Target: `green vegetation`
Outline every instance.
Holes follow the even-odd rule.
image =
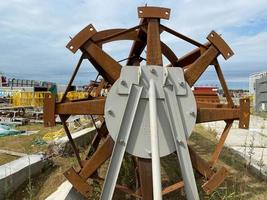
[[[32,131],[38,131],[38,132],[34,134],[24,135],[8,136],[4,137],[0,137],[0,149],[8,150],[17,152],[30,154],[33,153],[44,152],[48,149],[47,148],[48,145],[41,145],[35,144],[35,141],[37,141],[41,139],[45,134],[49,132],[53,132],[58,130],[63,126],[59,125],[58,125],[54,127],[45,128],[44,129],[43,124],[28,124],[30,125],[21,126],[17,126],[16,128],[17,130]]]
[[[0,152],[0,165],[2,165],[17,159],[18,157],[6,154],[1,154]]]
[[[201,188],[203,181],[201,177],[196,174],[198,184],[200,193],[201,199],[206,200],[244,200],[262,200],[266,199],[267,193],[267,181],[256,174],[251,173],[243,158],[231,149],[224,147],[218,163],[215,167],[225,166],[230,172],[224,183],[211,195],[205,195]],[[68,156],[62,157],[58,156],[56,157],[52,157],[51,165],[37,178],[32,178],[30,183],[31,189],[31,196],[26,187],[22,188],[13,195],[11,199],[30,199],[30,195],[33,199],[44,199],[56,190],[58,186],[65,181],[63,173],[69,168],[75,164],[77,168],[77,162],[73,156]],[[198,153],[202,157],[207,160],[210,158],[211,154],[214,149],[217,142],[216,136],[214,131],[205,129],[203,126],[197,125],[190,139],[190,143]],[[162,171],[162,183],[164,187],[176,182],[181,179],[178,160],[176,155],[172,154],[161,159]],[[135,183],[132,159],[129,155],[126,155],[123,162],[118,182],[123,185],[129,185],[135,188]],[[32,151],[45,150],[45,147],[31,147],[31,143],[36,136],[25,136],[28,137],[27,142],[21,139],[19,149],[23,150],[23,144]],[[164,196],[165,200],[180,199],[186,199],[184,190],[179,190]],[[94,191],[92,199],[98,199],[101,191],[101,186],[96,182],[92,182],[94,189]],[[136,199],[130,197],[119,191],[115,191],[114,199]],[[99,176],[104,177],[109,162],[106,162],[99,171]],[[48,130],[47,129],[41,130],[41,127],[39,127],[42,133]],[[0,145],[5,145],[0,139]],[[59,126],[54,129],[58,130]]]

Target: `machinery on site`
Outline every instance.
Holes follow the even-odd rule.
[[[234,120],[239,120],[239,127],[247,129],[249,125],[249,99],[241,99],[238,106],[234,104],[229,92],[217,57],[222,55],[227,61],[234,53],[220,35],[213,31],[207,36],[207,43],[203,44],[161,24],[160,20],[169,20],[171,9],[145,6],[137,8],[140,24],[126,30],[121,28],[98,31],[91,24],[87,26],[71,39],[66,48],[75,54],[79,49],[82,53],[80,59],[69,82],[67,89],[60,101],[56,102],[55,96],[48,94],[45,99],[44,110],[44,120],[45,126],[55,126],[55,115],[59,115],[66,133],[71,143],[81,169],[72,168],[65,172],[66,177],[77,191],[88,199],[92,193],[93,187],[88,180],[95,180],[102,186],[101,195],[102,200],[112,199],[115,189],[120,190],[133,197],[146,200],[155,199],[162,199],[162,196],[179,189],[184,188],[187,199],[194,200],[199,199],[199,190],[203,190],[210,195],[224,180],[227,174],[226,168],[222,167],[217,170],[214,167],[222,150],[227,136]],[[66,120],[72,115],[91,115],[100,119],[101,123],[91,144],[93,149],[86,159],[82,160],[76,147],[66,124]],[[204,160],[187,142],[196,123],[209,122],[223,120],[227,123],[225,128],[209,161]],[[103,79],[88,90],[89,95],[87,98],[73,101],[68,100],[66,96],[83,60],[89,60]],[[203,96],[196,98],[191,89],[208,66],[214,66],[222,88],[226,97],[227,103],[222,104],[216,100],[211,101]],[[181,172],[182,180],[163,188],[161,182],[160,159],[175,152],[177,155]],[[102,48],[104,44],[122,40],[132,40],[133,43],[126,62],[124,67]],[[160,37],[163,31],[195,46],[195,49],[183,56],[177,57],[173,50],[162,41]],[[118,184],[117,181],[124,156],[126,152],[132,157],[134,167],[132,172],[135,176],[135,185],[127,186]],[[110,158],[109,165],[104,179],[99,177],[98,170]],[[197,188],[194,171],[203,177],[203,183],[201,188]],[[163,66],[163,55],[169,61],[168,65]],[[107,91],[107,95],[100,95],[103,88]],[[146,58],[141,57],[142,52],[146,49]],[[90,93],[94,87],[94,94]]]

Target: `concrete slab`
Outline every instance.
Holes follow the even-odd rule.
[[[0,195],[0,200],[5,199],[7,195],[13,192],[17,189],[24,183],[29,180],[29,177],[32,177],[36,175],[41,172],[45,165],[46,160],[43,159],[43,155],[28,155],[20,158],[9,163],[0,166],[0,186],[1,190]]]
[[[66,181],[60,185],[57,190],[48,197],[47,196],[46,200],[85,200],[85,198],[77,192],[75,190],[72,186],[70,182],[68,181]]]
[[[251,165],[257,170],[261,171],[263,175],[267,176],[267,120],[257,116],[252,115],[250,119],[250,126],[249,130],[241,129],[238,128],[238,121],[234,121],[233,127],[230,131],[225,143],[226,146],[232,148],[249,162],[251,161]],[[211,122],[203,124],[205,127],[216,131],[218,140],[219,139],[223,130],[225,126],[225,121],[219,121],[217,122]]]

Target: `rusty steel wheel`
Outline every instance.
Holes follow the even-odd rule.
[[[133,42],[126,64],[128,66],[139,66],[142,60],[141,55],[146,46],[146,65],[163,66],[162,56],[166,57],[170,63],[167,67],[177,67],[183,69],[184,78],[189,87],[193,86],[208,66],[213,65],[215,69],[227,100],[227,104],[215,103],[211,103],[208,96],[202,96],[201,102],[196,94],[197,113],[195,113],[196,123],[200,123],[224,120],[226,124],[225,128],[217,145],[209,161],[206,161],[199,156],[190,145],[188,147],[193,167],[203,177],[205,181],[202,186],[203,190],[209,194],[215,190],[223,181],[228,171],[223,167],[217,171],[213,168],[221,152],[226,138],[232,125],[234,120],[239,120],[239,127],[247,129],[249,125],[249,99],[244,99],[240,100],[240,106],[234,105],[217,59],[218,55],[222,55],[227,61],[234,53],[226,43],[216,32],[212,31],[207,37],[208,42],[204,44],[198,42],[159,23],[161,19],[169,19],[170,15],[170,9],[154,7],[138,7],[138,15],[141,20],[138,26],[127,29],[111,29],[98,31],[90,24],[82,30],[67,44],[67,48],[75,54],[79,49],[82,53],[80,59],[69,82],[68,86],[60,102],[56,102],[54,96],[47,95],[45,99],[44,112],[44,120],[45,126],[51,126],[55,125],[55,115],[59,115],[67,135],[68,136],[81,169],[77,171],[72,168],[65,173],[66,177],[81,194],[89,198],[93,188],[87,182],[88,179],[93,179],[101,183],[104,181],[97,175],[97,169],[107,160],[111,157],[112,152],[114,145],[114,140],[109,133],[105,120],[105,106],[106,98],[100,95],[102,89],[106,88],[110,89],[115,82],[119,79],[121,70],[124,67],[102,49],[102,45],[106,43],[123,40],[132,40]],[[66,121],[70,115],[84,115],[99,116],[101,123],[101,127],[96,127],[97,132],[91,144],[92,148],[89,155],[85,160],[81,160],[77,149],[69,132]],[[116,184],[116,188],[131,195],[131,196],[147,200],[153,198],[152,189],[152,182],[151,159],[144,158],[132,155],[135,170],[136,180],[136,187],[134,190],[129,187]],[[103,79],[100,83],[95,83],[88,89],[90,96],[86,99],[72,101],[68,101],[66,97],[76,75],[83,60],[89,60]],[[166,32],[175,36],[197,47],[195,49],[184,56],[179,58],[175,54],[160,38],[161,32]],[[181,181],[162,189],[162,196],[185,186],[184,181]],[[105,141],[100,146],[99,143],[101,139]]]

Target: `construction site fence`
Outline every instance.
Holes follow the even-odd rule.
[[[11,95],[10,100],[12,106],[25,106],[42,107],[44,102],[45,94],[50,94],[50,92],[15,92]],[[86,92],[82,92],[70,91],[72,92],[68,92],[67,97],[66,95],[67,99],[72,100],[87,98],[88,97],[88,93]],[[63,95],[63,91],[62,93],[57,94],[57,100],[60,101]]]

